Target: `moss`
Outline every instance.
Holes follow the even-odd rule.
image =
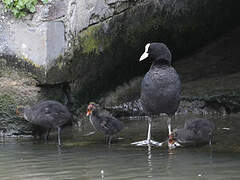
[[[2,58],[0,58],[0,67],[2,67],[6,66],[7,62],[6,59]]]
[[[207,0],[194,2],[189,0],[184,2],[170,1],[159,4],[153,1],[135,6],[120,14],[112,17],[111,19],[92,26],[79,33],[78,37],[74,41],[77,46],[74,50],[72,58],[69,61],[71,65],[69,70],[71,78],[70,81],[74,80],[73,85],[74,96],[80,105],[86,103],[91,100],[99,99],[106,91],[114,90],[116,86],[128,81],[134,77],[140,76],[146,72],[150,63],[142,65],[137,61],[143,50],[146,43],[160,41],[166,43],[172,51],[174,61],[178,58],[189,53],[205,44],[230,28],[235,23],[231,21],[238,11],[232,6],[233,1],[211,1]],[[232,15],[228,15],[232,8],[233,10]],[[221,17],[218,16],[220,13]]]
[[[40,96],[39,89],[40,88],[36,87],[37,82],[34,78],[34,75],[29,72],[23,71],[20,67],[18,70],[19,64],[18,63],[19,61],[15,59],[15,61],[11,63],[11,59],[2,58],[1,62],[0,71],[0,131],[3,130],[9,135],[26,134],[31,131],[31,125],[21,117],[16,115],[16,107],[21,105],[23,106],[27,104],[31,104],[37,101]],[[11,64],[14,63],[14,65]]]
[[[82,53],[87,54],[94,53],[98,54],[110,45],[109,41],[108,40],[105,35],[101,33],[102,28],[103,28],[102,24],[98,24],[100,25],[93,25],[89,27],[85,30],[80,33],[79,37],[80,45],[82,49]]]
[[[61,70],[63,70],[66,64],[66,62],[64,60],[63,56],[61,55],[57,58],[56,62],[56,66]]]
[[[36,79],[40,82],[44,82],[45,80],[45,67],[41,66],[40,66],[36,64],[32,61],[30,59],[24,58],[19,58],[15,56],[7,55],[2,55],[4,56],[0,56],[0,58],[5,60],[6,64],[5,62],[4,66],[0,66],[0,70],[3,71],[10,68],[10,69],[15,70],[19,72],[23,72],[31,74],[32,77]],[[12,70],[8,71],[11,72],[11,71]]]
[[[32,60],[25,57],[22,57],[22,59],[18,59],[19,63],[20,62],[23,60],[29,64],[30,64],[35,68],[40,69],[44,69],[43,66],[41,66],[33,62]]]
[[[5,117],[11,115],[9,114],[13,114],[14,113],[14,109],[16,109],[16,103],[13,97],[8,94],[0,94],[0,114]]]

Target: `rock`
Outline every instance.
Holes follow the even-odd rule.
[[[174,63],[174,66],[179,73],[182,81],[182,93],[181,102],[177,114],[181,115],[192,114],[198,115],[219,114],[225,115],[232,113],[236,113],[240,111],[240,90],[239,92],[240,86],[239,82],[240,76],[239,70],[240,66],[239,60],[240,56],[239,49],[238,50],[240,40],[239,37],[240,28],[239,27],[225,34],[220,38],[197,51],[190,56],[182,59]],[[119,115],[141,115],[142,113],[140,109],[140,105],[137,100],[140,95],[140,86],[142,77],[141,77],[128,81],[130,82],[117,87],[116,90],[109,93],[100,100],[107,107],[112,107],[112,113]],[[138,109],[137,111],[133,109]]]
[[[149,64],[141,65],[137,61],[142,51],[143,45],[151,41],[164,41],[174,53],[174,61],[200,47],[232,28],[239,23],[235,20],[239,15],[239,1],[227,0],[218,0],[214,1],[208,0],[201,1],[181,0],[171,0],[167,1],[157,0],[87,0],[83,1],[71,0],[53,0],[46,4],[37,4],[37,12],[29,15],[22,19],[16,19],[8,12],[4,12],[2,4],[0,7],[0,58],[6,59],[2,63],[13,69],[31,75],[41,87],[50,87],[54,86],[58,89],[64,84],[70,84],[75,108],[98,97],[102,94],[135,77],[143,74],[147,71]],[[185,64],[182,60],[182,71],[176,70],[184,76],[188,74],[190,78],[185,81],[187,92],[191,92],[189,87],[196,84],[191,82],[209,73],[207,68],[203,71],[204,66],[198,66],[210,62],[210,69],[219,68],[226,60],[240,59],[233,56],[226,56],[227,52],[240,51],[236,48],[228,51],[222,51],[221,56],[216,56],[214,51],[209,50],[204,52],[206,59],[202,60],[201,56],[192,57],[191,62],[198,62]],[[194,106],[203,108],[202,114],[206,111],[205,101],[200,94],[194,103]],[[139,105],[134,103],[125,105],[134,109],[134,113],[138,112]],[[236,67],[231,73],[235,73],[240,68]],[[52,98],[58,98],[58,93],[53,94]],[[138,102],[137,98],[122,103],[134,101]],[[190,70],[192,69],[196,72],[203,72],[196,74]],[[185,105],[189,103],[185,98]],[[212,58],[216,63],[212,64]],[[235,43],[240,42],[236,39]]]
[[[44,5],[39,3],[36,8],[38,12],[29,15],[21,20],[15,19],[8,13],[1,11],[1,15],[0,28],[1,32],[0,39],[0,54],[17,56],[20,58],[27,59],[37,65],[44,67],[42,72],[46,73],[45,80],[41,83],[56,84],[54,83],[73,81],[74,90],[76,94],[83,94],[84,98],[83,87],[88,89],[89,95],[97,96],[102,91],[111,89],[117,85],[135,76],[143,73],[146,70],[136,64],[136,59],[141,50],[139,48],[148,41],[155,41],[160,39],[169,45],[173,50],[173,54],[178,57],[205,43],[228,29],[235,23],[233,19],[239,12],[236,7],[238,2],[226,1],[209,1],[209,0],[193,2],[189,0],[174,1],[144,0],[91,0],[83,1],[71,0],[72,1],[63,0],[59,1],[55,0]],[[113,82],[111,86],[106,85],[103,81],[109,81],[108,74],[116,75],[123,71],[131,76],[123,76],[119,77]],[[93,77],[91,81],[86,81],[82,74]],[[96,87],[102,86],[94,90],[90,87],[97,83]],[[99,71],[93,72],[95,65],[99,67]],[[100,80],[96,77],[102,74]],[[131,71],[134,66],[137,70]],[[114,71],[111,69],[118,69],[118,71]],[[125,67],[123,69],[116,67]],[[86,63],[89,59],[92,60]],[[112,65],[110,69],[109,64]]]
[[[71,62],[69,66],[73,78],[72,89],[79,104],[88,102],[90,97],[93,99],[98,98],[99,94],[113,89],[118,85],[129,80],[134,77],[142,74],[147,71],[149,65],[143,66],[138,63],[138,59],[142,51],[143,43],[154,41],[164,41],[173,50],[174,60],[197,47],[206,43],[210,39],[215,38],[217,34],[220,34],[227,29],[226,22],[230,22],[227,17],[222,17],[221,23],[216,18],[218,13],[224,14],[215,8],[208,11],[207,9],[211,7],[218,7],[223,5],[225,10],[231,9],[227,1],[216,2],[205,1],[205,3],[198,1],[129,1],[128,7],[119,14],[114,14],[111,18],[104,19],[104,15],[96,16],[101,22],[95,23],[79,32],[74,42],[75,49],[72,51]],[[108,1],[110,5],[116,1]],[[125,3],[123,0],[121,3]]]
[[[31,102],[35,101],[39,98],[39,94],[40,88],[36,86],[36,80],[30,74],[24,73],[20,71],[8,66],[7,64],[8,60],[1,58],[0,61],[0,131],[2,131],[2,135],[21,135],[25,134],[26,135],[31,133],[32,126],[28,123],[22,118],[17,116],[16,111],[17,106],[25,105]]]
[[[65,102],[66,95],[63,91],[63,88],[61,84],[57,86],[51,87],[38,87],[39,82],[36,80],[36,76],[33,74],[38,74],[35,67],[30,64],[23,64],[22,62],[18,62],[15,58],[8,57],[8,59],[0,58],[0,135],[10,136],[23,135],[32,135],[37,129],[21,117],[16,114],[16,108],[20,106],[30,105],[34,104],[39,101],[49,99]]]

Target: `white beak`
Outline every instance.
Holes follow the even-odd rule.
[[[149,56],[148,50],[150,45],[150,43],[148,43],[145,47],[145,51],[141,56],[139,60],[140,61],[144,60],[145,59]]]
[[[140,61],[141,61],[147,58],[149,54],[146,52],[144,52],[141,56],[139,60]]]

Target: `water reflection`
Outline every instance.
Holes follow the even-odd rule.
[[[153,167],[152,166],[152,162],[151,157],[152,159],[151,149],[151,145],[148,144],[147,157],[148,171],[147,170],[148,174],[148,177],[151,178],[152,177],[152,173]]]
[[[1,154],[0,155],[0,180],[4,179],[8,180],[13,179],[86,179],[143,179],[149,178],[152,179],[175,179],[184,179],[188,180],[196,178],[199,174],[203,178],[215,179],[231,177],[240,177],[239,167],[240,159],[239,154],[216,153],[214,159],[211,151],[202,152],[195,149],[181,150],[175,150],[169,154],[166,150],[160,148],[146,147],[142,148],[130,147],[120,147],[113,145],[109,148],[108,146],[76,147],[59,147],[54,145],[36,144],[27,143],[21,144],[8,143],[0,145]]]
[[[143,179],[180,180],[205,179],[217,180],[218,179],[240,179],[239,165],[240,163],[240,157],[238,153],[233,153],[229,149],[236,146],[232,142],[238,142],[239,135],[239,131],[232,131],[238,129],[239,117],[224,117],[225,119],[220,121],[226,124],[219,124],[219,116],[214,120],[217,125],[217,132],[218,134],[216,142],[211,145],[200,148],[192,148],[168,150],[167,147],[136,147],[130,145],[132,135],[140,139],[145,137],[146,130],[145,123],[134,122],[130,122],[127,126],[126,130],[119,135],[121,138],[114,137],[113,142],[111,146],[105,145],[105,138],[96,134],[89,136],[76,136],[77,132],[73,132],[72,139],[63,135],[64,142],[63,146],[57,146],[56,142],[54,138],[47,144],[33,140],[32,138],[0,138],[0,180],[6,180],[33,179],[37,180],[54,179],[102,179],[106,180],[123,179],[139,180]],[[154,139],[165,140],[157,137],[160,135],[167,138],[167,134],[160,134],[159,126],[165,130],[165,126],[161,127],[161,122],[157,121],[154,126],[153,133]],[[229,131],[222,130],[223,127],[229,127]],[[227,141],[220,141],[225,138]],[[182,119],[178,119],[180,123]],[[223,149],[218,150],[219,147]]]

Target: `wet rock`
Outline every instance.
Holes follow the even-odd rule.
[[[193,107],[197,109],[196,111],[200,109],[203,111],[205,110],[206,113],[211,111],[217,111],[223,114],[228,114],[233,113],[240,112],[240,99],[239,92],[229,92],[229,93],[213,95],[212,96],[200,97],[194,97],[186,98],[183,97],[183,103],[184,105],[184,101],[186,106],[187,102],[189,102],[193,105],[190,107]],[[185,106],[185,111],[189,111],[188,110]],[[184,108],[183,106],[182,109]]]
[[[199,47],[235,25],[236,23],[233,19],[237,16],[239,12],[237,8],[238,2],[234,1],[211,1],[207,0],[194,2],[189,0],[174,1],[137,0],[90,0],[84,1],[70,0],[56,1],[54,0],[44,5],[39,3],[36,8],[38,12],[29,15],[21,20],[14,19],[9,13],[1,12],[0,31],[1,29],[0,42],[0,54],[9,55],[16,55],[21,58],[26,59],[38,65],[43,66],[43,75],[40,80],[42,84],[55,84],[68,82],[72,82],[72,90],[79,103],[86,103],[91,98],[96,99],[100,93],[113,89],[118,85],[136,76],[143,74],[148,67],[140,66],[136,60],[142,51],[141,46],[150,41],[164,41],[172,50],[175,57],[179,57]]]
[[[229,0],[217,1],[203,0],[205,1],[175,0],[166,1],[158,0],[95,0],[80,1],[74,0],[64,1],[51,1],[47,5],[38,4],[37,13],[31,14],[20,20],[15,19],[8,13],[4,12],[1,5],[0,10],[0,57],[5,57],[3,63],[14,69],[16,68],[23,72],[30,73],[41,87],[53,87],[53,94],[46,90],[45,95],[51,94],[51,98],[58,100],[61,93],[54,93],[64,83],[70,84],[75,108],[91,100],[98,99],[102,94],[135,77],[145,74],[150,64],[142,65],[137,61],[142,51],[143,45],[150,41],[164,41],[170,48],[174,55],[174,61],[215,38],[238,23],[235,19],[239,16],[238,1]],[[219,91],[212,92],[203,90],[206,86],[210,87],[212,82],[216,82],[215,87],[221,81],[214,79],[219,75],[214,71],[216,76],[207,83],[203,81],[205,76],[212,77],[211,71],[220,69],[225,71],[224,65],[229,65],[233,62],[237,62],[235,56],[228,56],[240,50],[238,48],[222,50],[220,56],[216,55],[216,51],[210,48],[199,55],[193,56],[185,61],[181,60],[176,68],[178,72],[183,75],[184,89],[184,109],[180,109],[179,113],[184,112],[206,113],[210,109],[205,99],[213,95],[218,95]],[[134,88],[132,99],[122,98],[121,103],[114,103],[106,107],[118,107],[114,109],[121,110],[121,114],[141,114],[141,110],[137,95],[139,88]],[[225,111],[239,111],[232,107],[235,103],[235,96],[230,98],[231,104],[220,98],[224,105],[219,107]],[[230,42],[238,43],[239,39],[231,42],[228,38],[223,40],[222,47]],[[239,70],[238,66],[234,66],[230,72],[235,73]],[[2,70],[0,74],[8,74]],[[232,93],[238,88],[232,88]],[[191,100],[194,95],[197,99]],[[193,95],[199,91],[201,94]],[[240,83],[234,83],[229,86],[235,85]],[[235,33],[234,37],[239,37]],[[225,77],[231,79],[235,77]],[[219,101],[219,96],[215,101]]]
[[[240,93],[239,88],[240,90],[240,75],[239,71],[240,65],[239,61],[240,55],[238,47],[240,41],[239,36],[240,28],[236,28],[215,41],[197,51],[190,56],[179,60],[173,65],[179,74],[182,82],[181,102],[177,114],[189,114],[204,115],[218,113],[224,115],[238,112],[240,111],[239,106],[240,102],[239,97]],[[121,114],[137,115],[142,113],[140,109],[135,112],[136,107],[140,107],[141,104],[135,105],[140,95],[140,90],[142,77],[140,77],[130,81],[121,86],[118,86],[115,91],[113,91],[101,99],[101,102],[107,107],[114,107],[113,109]]]
[[[72,55],[70,68],[75,81],[72,83],[73,91],[80,104],[89,101],[89,97],[92,99],[98,98],[100,94],[115,88],[118,85],[146,72],[150,64],[140,65],[137,61],[142,51],[143,45],[150,41],[163,41],[169,46],[173,53],[175,59],[206,43],[210,39],[215,38],[217,34],[221,34],[215,30],[222,30],[226,28],[225,17],[220,21],[214,20],[219,9],[206,10],[211,7],[216,7],[213,1],[198,2],[188,1],[129,1],[129,7],[121,13],[118,14],[104,20],[104,17],[99,23],[95,23],[87,28],[79,32],[74,42],[76,48],[73,50]],[[226,9],[230,8],[228,3],[221,1]],[[217,6],[221,6],[220,0]],[[215,28],[220,26],[224,28]],[[116,2],[108,2],[111,4]],[[224,22],[224,25],[219,25]],[[205,23],[211,21],[211,23]]]
[[[8,135],[27,134],[31,129],[31,125],[22,118],[17,116],[16,111],[17,106],[24,105],[32,101],[36,101],[38,98],[38,93],[39,89],[36,85],[36,81],[30,74],[15,70],[14,68],[7,66],[7,62],[3,57],[0,61],[0,118],[0,130],[2,131],[2,135]]]
[[[63,102],[65,96],[61,86],[57,87],[43,87],[41,88],[37,85],[40,83],[36,80],[37,68],[29,63],[24,64],[24,62],[19,61],[15,58],[11,58],[12,61],[9,61],[4,58],[0,58],[0,135],[5,136],[30,135],[34,133],[35,127],[21,117],[16,114],[16,108],[27,105],[31,105],[41,100],[48,99],[54,99]]]

